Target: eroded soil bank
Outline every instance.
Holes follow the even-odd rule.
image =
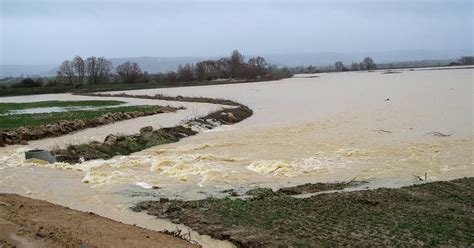
[[[218,98],[198,97],[180,96],[182,95],[174,96],[169,96],[161,94],[151,95],[134,95],[123,93],[118,94],[98,93],[85,93],[81,94],[75,94],[83,96],[104,97],[120,97],[135,98],[148,99],[161,100],[170,101],[191,102],[204,103],[217,104],[233,106],[246,106],[239,103],[231,100]]]
[[[190,120],[183,124],[168,128],[161,128],[155,131],[151,127],[147,127],[141,130],[140,134],[128,135],[108,135],[103,143],[97,142],[92,142],[87,144],[71,145],[64,149],[55,149],[51,151],[58,161],[64,162],[73,163],[95,159],[108,159],[118,155],[127,155],[158,145],[176,142],[183,138],[197,134],[196,128],[203,129],[210,129],[222,125],[228,125],[237,123],[251,116],[253,112],[251,109],[245,106],[231,101],[225,100],[202,98],[198,98],[205,102],[222,102],[233,105],[238,107],[219,110],[202,117]],[[151,97],[145,96],[132,96],[136,98],[159,99],[160,96]],[[124,97],[131,97],[127,95],[120,95]],[[99,94],[92,94],[96,96]]]
[[[171,219],[174,223],[182,223],[203,234],[209,235],[215,238],[229,240],[239,247],[314,246],[403,246],[443,245],[452,246],[471,246],[474,242],[474,237],[471,230],[474,225],[474,195],[472,191],[474,187],[474,178],[464,178],[451,181],[427,183],[395,189],[382,188],[369,190],[321,194],[306,198],[295,198],[284,194],[285,190],[276,193],[266,190],[260,190],[254,197],[246,199],[234,198],[217,199],[211,198],[195,201],[182,201],[162,199],[158,201],[143,202],[134,207],[135,212],[145,210],[149,214]],[[332,184],[327,187],[315,186],[315,188],[326,189],[340,188],[341,185]],[[303,188],[312,188],[308,184]],[[294,188],[287,191],[292,192]]]
[[[184,240],[178,239],[173,236],[118,222],[90,213],[82,212],[46,202],[11,194],[0,194],[0,247],[199,247]]]
[[[61,120],[50,124],[37,126],[26,126],[14,129],[0,131],[0,147],[7,145],[20,144],[26,145],[28,141],[42,139],[50,137],[55,137],[71,133],[88,128],[96,127],[110,124],[115,122],[164,113],[176,112],[177,108],[166,106],[156,106],[155,110],[140,112],[136,111],[126,112],[112,112],[104,114],[98,118],[81,120],[82,119],[74,120]]]

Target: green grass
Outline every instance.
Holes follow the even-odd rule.
[[[40,94],[65,93],[79,93],[100,92],[109,91],[130,90],[141,89],[164,88],[175,87],[198,86],[210,85],[233,84],[237,82],[230,81],[226,82],[208,81],[192,81],[188,82],[176,82],[140,83],[107,83],[95,85],[86,84],[82,85],[78,88],[69,85],[65,85],[36,87],[26,87],[18,88],[10,87],[0,88],[0,97],[9,96],[29,95]],[[249,80],[236,83],[249,83],[269,80],[271,79],[263,79],[259,80]],[[277,80],[283,78],[277,76],[271,80]]]
[[[118,105],[126,103],[122,101],[100,100],[93,100],[89,101],[45,101],[37,102],[15,103],[0,103],[0,115],[12,110],[20,110],[34,108],[59,107],[76,107],[87,106],[94,107],[111,106]]]
[[[239,247],[296,247],[383,246],[407,247],[416,246],[452,246],[457,247],[472,246],[474,239],[472,228],[474,224],[473,208],[474,204],[474,178],[465,178],[446,182],[437,182],[395,189],[382,189],[316,195],[308,198],[295,198],[281,194],[268,194],[256,198],[244,199],[236,199],[226,198],[222,199],[210,198],[194,201],[185,201],[171,200],[169,208],[163,207],[166,202],[145,202],[138,205],[140,210],[148,210],[149,214],[161,216],[165,213],[167,217],[175,222],[184,224],[203,234],[232,241]]]
[[[11,129],[18,128],[24,126],[38,126],[53,123],[57,121],[64,120],[85,120],[94,119],[99,117],[104,114],[108,113],[121,112],[146,112],[158,110],[161,108],[159,106],[147,105],[142,106],[130,106],[118,107],[106,108],[94,110],[82,110],[78,111],[58,112],[50,113],[30,114],[26,114],[10,115],[0,116],[0,130]]]

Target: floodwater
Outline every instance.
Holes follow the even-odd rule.
[[[127,160],[141,164],[154,173],[149,182],[159,185],[162,180],[161,176],[172,177],[181,184],[186,183],[193,185],[223,188],[235,186],[262,185],[274,187],[305,182],[359,179],[364,180],[384,180],[388,186],[412,183],[416,176],[427,175],[428,180],[445,180],[474,174],[473,165],[473,69],[461,70],[405,71],[394,74],[383,74],[379,72],[357,72],[318,74],[319,78],[295,78],[272,82],[245,84],[165,89],[127,92],[131,94],[154,94],[219,97],[238,101],[251,107],[255,112],[254,116],[243,122],[215,132],[204,133],[175,144],[151,148]]]
[[[79,106],[57,107],[48,107],[32,108],[17,110],[11,110],[2,115],[10,115],[29,114],[37,114],[46,113],[65,112],[73,111],[88,110],[95,110],[108,108],[121,107],[127,106],[131,106],[133,105],[129,103],[125,103],[125,104],[106,106],[98,106],[100,107],[92,106]]]
[[[109,97],[105,98],[73,95],[69,94],[45,94],[43,95],[21,96],[0,98],[0,102],[32,102],[52,100],[70,101],[93,100],[114,100],[128,102],[124,105],[157,105],[177,107],[185,107],[186,109],[177,111],[176,113],[167,113],[144,117],[122,121],[109,125],[83,130],[70,134],[59,137],[49,138],[41,140],[30,141],[28,147],[33,148],[51,149],[57,147],[65,147],[69,144],[76,144],[94,141],[103,141],[108,134],[129,134],[138,133],[140,128],[147,126],[151,126],[157,129],[163,127],[170,127],[178,124],[183,121],[197,117],[222,108],[222,106],[213,104],[197,103],[192,104],[183,102],[152,100],[146,99],[114,97]],[[0,156],[3,153],[14,153],[19,149],[23,149],[26,147],[17,145],[4,148],[0,148]],[[0,168],[3,166],[0,162]]]
[[[277,81],[256,83],[128,91],[127,94],[155,94],[214,97],[234,100],[247,105],[254,110],[254,115],[243,122],[230,126],[224,126],[184,139],[177,143],[154,147],[128,156],[119,156],[107,161],[96,160],[74,165],[60,163],[46,164],[36,161],[24,161],[22,152],[29,147],[45,148],[102,139],[111,132],[132,133],[153,122],[155,127],[175,125],[191,115],[198,116],[222,107],[208,104],[166,102],[162,101],[116,98],[123,101],[157,102],[174,106],[183,105],[189,109],[172,113],[126,121],[61,137],[31,142],[29,146],[13,146],[0,149],[0,191],[17,193],[86,211],[94,211],[107,217],[155,229],[174,227],[169,222],[153,220],[145,215],[129,212],[126,207],[140,200],[161,197],[196,199],[212,195],[219,196],[224,189],[233,188],[241,192],[256,186],[279,187],[309,182],[347,181],[353,179],[370,181],[369,187],[397,187],[415,183],[426,175],[428,181],[445,180],[474,175],[473,151],[473,69],[453,70],[423,70],[419,71],[401,70],[401,73],[385,74],[378,72],[353,72],[318,74],[314,77],[298,77]],[[0,101],[38,101],[40,96],[30,97],[0,98]],[[92,98],[59,94],[46,96],[49,99],[88,99]],[[201,243],[216,245],[213,240],[193,234]],[[153,185],[160,186],[159,190],[148,189]]]

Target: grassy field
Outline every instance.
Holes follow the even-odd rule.
[[[248,83],[264,81],[268,81],[269,79],[263,80],[230,81],[200,81],[178,82],[141,83],[108,83],[93,85],[85,84],[78,88],[71,86],[64,85],[39,87],[26,87],[18,88],[12,87],[0,88],[0,97],[10,96],[42,94],[63,93],[82,93],[97,92],[112,91],[127,90],[144,89],[161,88],[178,87],[195,86],[214,85],[225,84]],[[271,80],[277,80],[281,78],[275,78]]]
[[[171,87],[175,87],[184,86],[179,83],[150,84],[144,83],[129,84],[121,83],[107,83],[109,84],[89,85],[84,85],[79,88],[74,88],[73,86],[61,85],[57,86],[39,87],[24,87],[18,88],[12,87],[0,88],[0,97],[7,96],[29,95],[42,94],[65,93],[81,93],[94,92],[109,91],[126,90],[143,89],[156,88]]]
[[[24,126],[38,126],[56,122],[62,120],[85,120],[94,119],[99,117],[104,114],[108,113],[121,112],[149,112],[159,110],[161,106],[146,105],[141,106],[131,106],[117,107],[105,108],[93,110],[85,110],[62,112],[43,113],[33,114],[26,114],[8,115],[0,116],[0,130],[11,129],[18,128]]]
[[[46,101],[36,102],[14,103],[0,103],[0,115],[12,110],[21,110],[33,108],[59,107],[82,107],[80,106],[87,107],[85,106],[94,107],[111,106],[118,105],[126,103],[122,101],[113,101],[95,100],[90,101]]]
[[[133,209],[137,211],[146,210],[150,214],[169,219],[176,223],[182,223],[201,233],[220,239],[230,240],[239,247],[293,247],[376,246],[445,246],[466,247],[474,245],[474,235],[472,231],[474,224],[474,178],[466,178],[447,182],[434,182],[396,189],[382,189],[322,194],[306,198],[295,198],[282,193],[260,190],[259,196],[248,199],[225,198],[221,199],[211,198],[195,201],[164,200],[140,203]]]

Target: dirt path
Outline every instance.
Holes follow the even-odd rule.
[[[0,194],[0,247],[121,247],[197,247],[184,240],[168,235],[130,225],[125,224],[101,217],[92,213],[87,213],[74,210],[42,201],[11,194]]]

